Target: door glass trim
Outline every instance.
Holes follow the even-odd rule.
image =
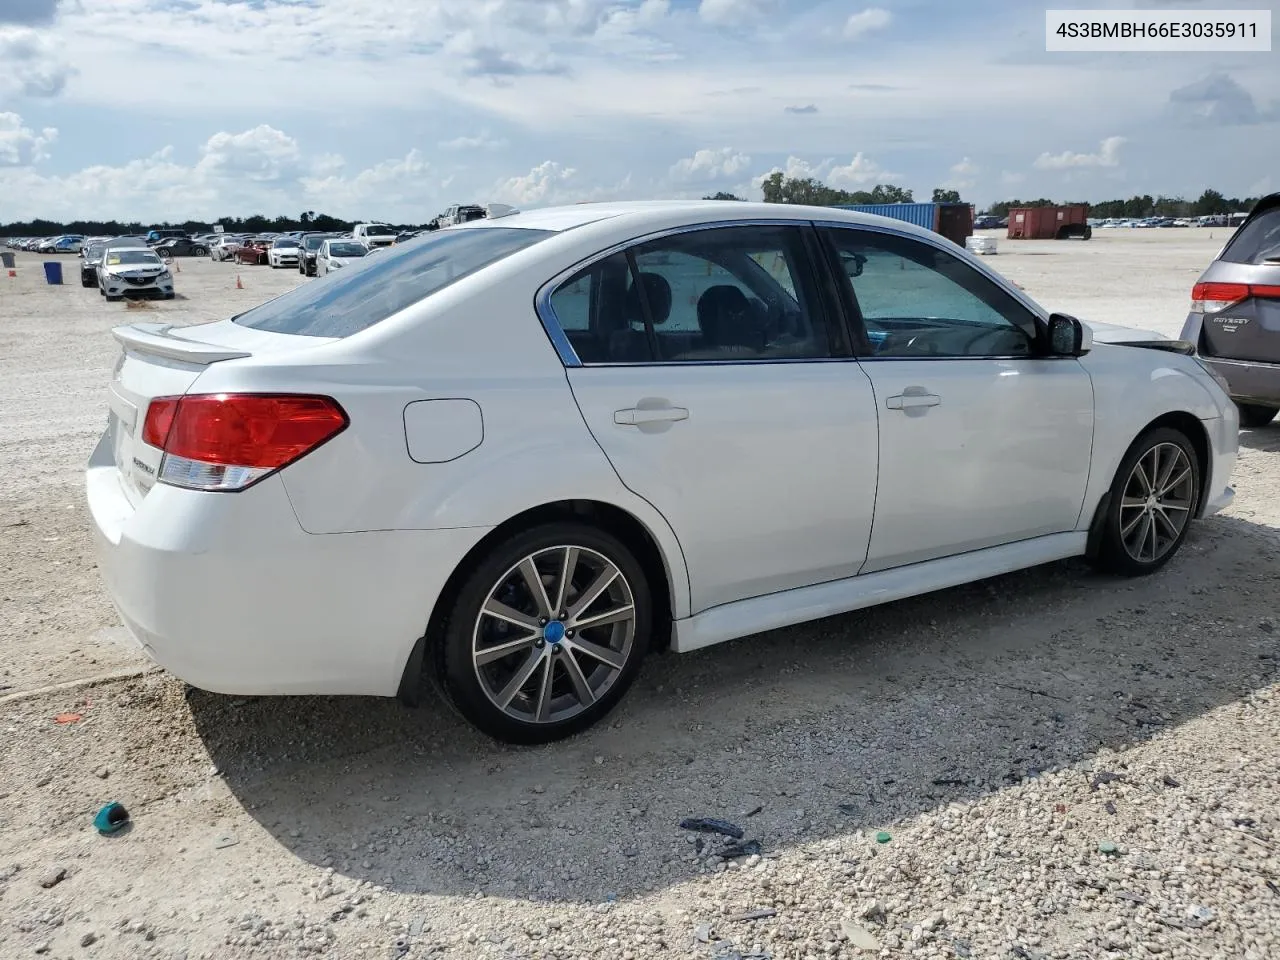
[[[815,224],[827,252],[824,262],[841,294],[840,303],[846,313],[851,338],[858,344],[858,360],[864,362],[920,361],[1026,360],[1063,359],[1055,355],[1043,355],[1037,351],[1047,331],[1047,316],[1042,308],[1023,294],[1006,279],[992,271],[974,255],[945,239],[920,236],[878,226],[830,221],[820,221]],[[1030,338],[1032,353],[1011,355],[1003,354],[892,356],[877,356],[870,352],[870,341],[853,282],[836,271],[837,247],[834,234],[838,230],[876,233],[896,239],[917,242],[974,269],[980,279],[986,280],[1027,310],[1037,333]],[[1009,321],[1015,328],[1026,332],[1022,325]]]
[[[551,301],[554,295],[563,284],[585,269],[620,252],[625,252],[650,242],[678,235],[716,229],[757,226],[774,227],[813,228],[815,222],[810,218],[783,218],[779,217],[708,221],[662,229],[630,238],[598,251],[563,270],[542,285],[535,295],[534,308],[540,322],[563,364],[568,368],[595,367],[707,366],[842,362],[857,361],[852,355],[814,358],[775,358],[732,360],[696,360],[692,361],[660,360],[600,363],[585,363],[579,358],[557,316]],[[832,326],[841,322],[841,316],[830,317],[826,297],[820,287],[820,278],[815,275],[816,264],[810,263],[808,281],[814,285],[822,320],[827,326],[829,338]],[[812,254],[806,242],[805,253]],[[847,222],[844,226],[858,226]]]
[[[856,230],[878,233],[919,242],[962,261],[1007,293],[1033,314],[1039,324],[1047,324],[1049,313],[1045,308],[970,251],[938,235],[930,233],[918,234],[879,225],[835,220],[817,220],[812,223],[821,231],[825,229]]]

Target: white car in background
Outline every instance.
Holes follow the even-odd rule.
[[[394,244],[398,231],[387,224],[379,223],[361,223],[355,225],[351,232],[352,238],[371,248],[376,247],[390,246]]]
[[[297,268],[301,252],[299,240],[295,237],[289,236],[282,236],[273,240],[268,252],[268,263],[273,270],[287,267]]]
[[[240,235],[232,235],[222,234],[208,246],[210,259],[219,262],[228,260],[233,258],[235,249],[242,244],[244,238]]]
[[[1229,505],[1240,423],[1222,383],[1178,342],[1112,328],[1106,344],[1074,317],[1049,313],[975,256],[933,233],[903,222],[833,208],[693,202],[586,204],[476,221],[414,239],[222,321],[190,326],[134,324],[113,331],[125,350],[109,388],[110,420],[85,477],[101,572],[124,622],[152,658],[194,686],[234,695],[322,694],[397,695],[412,703],[434,685],[480,730],[514,743],[550,741],[593,725],[623,697],[648,651],[669,646],[680,652],[1074,556],[1121,575],[1151,574],[1175,556],[1193,521]]]
[[[173,276],[159,255],[151,248],[120,248],[108,247],[103,253],[102,259],[98,266],[98,285],[100,294],[110,301],[117,301],[126,297],[149,296],[172,300],[175,294]]]
[[[318,276],[323,276],[357,262],[369,254],[370,250],[365,244],[353,239],[330,239],[323,241],[317,254],[316,272]]]

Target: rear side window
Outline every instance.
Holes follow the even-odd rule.
[[[345,337],[370,327],[447,286],[510,255],[552,235],[552,231],[502,227],[441,232],[387,250],[294,290],[234,318],[239,325],[272,332],[319,337]]]
[[[1240,228],[1225,248],[1220,259],[1228,262],[1244,264],[1262,264],[1269,261],[1280,264],[1280,200]]]

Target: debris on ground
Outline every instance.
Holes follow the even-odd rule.
[[[1123,780],[1125,779],[1125,775],[1103,770],[1097,773],[1091,780],[1090,787],[1090,791],[1097,791],[1100,786]]]
[[[755,839],[731,843],[719,850],[716,855],[723,859],[731,859],[755,855],[759,855],[762,851],[762,844]]]
[[[682,829],[698,832],[719,834],[730,837],[736,840],[741,840],[746,833],[743,829],[728,821],[714,818],[685,818],[679,824]]]
[[[94,825],[100,834],[111,834],[121,831],[128,823],[131,817],[125,807],[119,803],[114,801],[106,804],[99,810],[94,819]]]
[[[749,911],[729,918],[730,922],[745,922],[776,917],[778,912],[776,909],[768,908]]]
[[[39,879],[39,883],[42,888],[49,889],[55,886],[66,878],[67,874],[67,868],[62,866],[56,866],[45,872]]]
[[[842,935],[849,943],[861,950],[877,951],[883,949],[879,939],[867,928],[855,922],[848,920],[842,920],[840,926]]]
[[[875,834],[875,841],[879,844],[888,844],[892,839],[892,835],[886,831],[880,831]]]

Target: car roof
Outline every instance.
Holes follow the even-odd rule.
[[[730,201],[655,200],[639,201],[586,203],[529,210],[456,225],[448,229],[489,229],[505,227],[544,230],[560,232],[611,219],[625,222],[626,227],[637,232],[708,222],[791,220],[817,220],[869,226],[890,227],[896,231],[936,239],[937,233],[901,220],[831,207]]]

